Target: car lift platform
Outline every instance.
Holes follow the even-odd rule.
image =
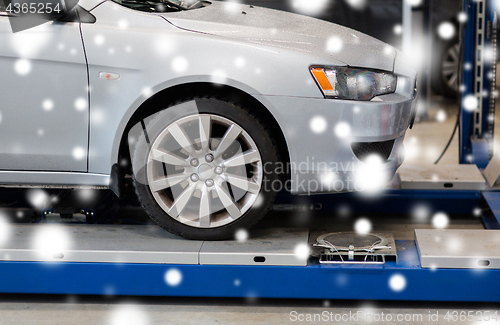
[[[173,236],[156,226],[57,225],[72,235],[71,246],[63,251],[36,251],[32,240],[36,233],[51,225],[14,225],[14,239],[0,250],[0,292],[5,293],[163,296],[236,297],[389,300],[462,301],[500,301],[500,271],[486,266],[472,269],[446,269],[421,267],[416,241],[396,241],[398,261],[377,265],[320,264],[312,258],[305,260],[298,259],[294,252],[298,244],[311,243],[309,231],[301,229],[257,229],[247,242],[227,241],[213,242],[189,241]],[[173,274],[174,281],[168,277]]]

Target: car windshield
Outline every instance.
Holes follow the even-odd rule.
[[[206,2],[198,0],[112,0],[115,2],[124,6],[134,9],[142,11],[151,12],[164,12],[181,11],[195,9],[202,7],[204,7]]]

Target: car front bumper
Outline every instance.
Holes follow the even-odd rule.
[[[377,97],[376,99],[368,102],[279,96],[256,96],[263,104],[270,108],[283,131],[289,152],[290,165],[273,170],[278,173],[290,173],[290,184],[280,184],[291,189],[292,194],[310,194],[352,191],[363,189],[364,178],[377,173],[379,182],[382,177],[384,183],[390,181],[404,159],[403,139],[416,109],[416,94],[407,95],[399,93],[395,93]],[[361,143],[374,148],[374,153],[384,157],[375,170],[368,171],[359,153],[353,152],[353,143]],[[263,184],[274,190],[279,190],[279,184]],[[390,140],[394,140],[391,148],[387,149]],[[269,165],[265,172],[271,172]],[[382,147],[384,152],[376,152]]]

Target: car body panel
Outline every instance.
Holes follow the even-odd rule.
[[[30,171],[12,171],[0,170],[0,179],[3,185],[22,185],[44,187],[70,187],[74,188],[81,187],[92,187],[96,186],[101,187],[108,187],[110,183],[110,175],[79,172]]]
[[[348,28],[305,16],[264,8],[256,7],[228,2],[224,3],[213,1],[211,5],[202,9],[161,14],[171,23],[182,28],[225,37],[229,39],[242,40],[258,45],[271,46],[277,50],[288,49],[316,56],[320,59],[330,61],[334,64],[339,61],[346,65],[392,71],[395,54],[392,47],[376,39]]]
[[[8,16],[0,16],[0,66],[2,86],[0,90],[1,105],[0,144],[0,170],[74,171],[87,172],[88,122],[89,110],[87,96],[87,70],[78,23],[70,23],[50,22],[22,32],[12,33]]]

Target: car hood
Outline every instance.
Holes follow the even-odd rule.
[[[341,63],[349,66],[370,68],[388,71],[393,71],[396,53],[392,47],[376,39],[364,34],[342,26],[306,16],[275,10],[227,2],[214,1],[211,5],[204,8],[161,15],[173,25],[183,29],[231,38],[272,47],[279,49],[297,51],[314,55],[321,61],[331,62],[335,64]],[[310,62],[310,64],[322,64],[325,62]]]

